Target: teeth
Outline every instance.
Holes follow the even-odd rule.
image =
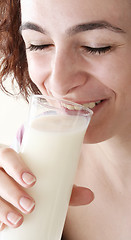
[[[91,109],[95,107],[95,102],[92,102],[88,103],[82,105],[86,108],[91,108]]]
[[[102,100],[98,101],[94,104],[98,105]]]
[[[63,104],[64,106],[65,107],[70,110],[74,110],[74,106],[70,105],[67,105]]]
[[[92,109],[93,108],[101,102],[101,99],[100,101],[87,103],[82,105],[84,108],[88,108]],[[70,110],[79,110],[77,111],[81,110],[81,107],[79,106],[68,105],[64,103],[62,103],[62,106]]]
[[[78,111],[82,109],[81,108],[80,106],[74,106],[74,109]]]
[[[93,108],[101,102],[101,100],[100,100],[96,102],[92,102],[84,104],[82,105],[86,108],[91,108],[92,109]]]
[[[77,111],[81,110],[81,106],[77,106],[76,104],[76,106],[70,105],[63,103],[62,104],[63,107],[68,109],[71,110],[77,110]]]

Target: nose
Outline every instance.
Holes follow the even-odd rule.
[[[78,58],[75,52],[76,51],[72,51],[61,50],[57,51],[56,51],[53,57],[51,64],[51,69],[49,77],[47,86],[50,93],[54,96],[59,97],[69,95],[67,94],[73,91],[78,87],[84,84],[85,80],[85,74],[83,74],[80,65]]]

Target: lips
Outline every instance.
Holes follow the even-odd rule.
[[[100,104],[103,100],[98,100],[100,101],[85,103],[80,105],[84,106],[82,107],[86,109],[87,108],[93,109],[94,107]],[[80,106],[78,105],[74,106],[76,105],[71,105],[64,103],[62,103],[62,106],[67,109],[70,110],[81,110]]]

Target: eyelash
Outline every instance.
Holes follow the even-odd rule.
[[[31,44],[27,49],[31,51],[35,51],[42,50],[46,49],[54,45],[50,44],[40,45],[35,45]]]
[[[98,55],[103,54],[110,51],[111,50],[111,46],[102,47],[98,48],[94,48],[86,46],[83,46],[84,49],[87,53],[94,54]]]
[[[103,54],[110,51],[111,50],[111,46],[102,47],[98,48],[94,48],[87,46],[82,46],[83,49],[88,53],[92,54],[96,55],[94,54],[98,55]],[[35,51],[42,50],[46,49],[54,45],[50,44],[40,45],[35,45],[31,44],[27,49],[31,51]]]

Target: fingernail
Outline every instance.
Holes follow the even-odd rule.
[[[29,173],[24,172],[22,175],[22,178],[25,183],[29,185],[35,182],[36,180],[36,178],[34,176]]]
[[[9,214],[8,212],[7,219],[11,224],[16,225],[17,225],[17,224],[22,218],[22,217],[12,212],[10,212]]]
[[[19,202],[22,208],[28,212],[30,212],[33,208],[35,206],[35,202],[34,202],[28,198],[26,197],[21,197]]]

